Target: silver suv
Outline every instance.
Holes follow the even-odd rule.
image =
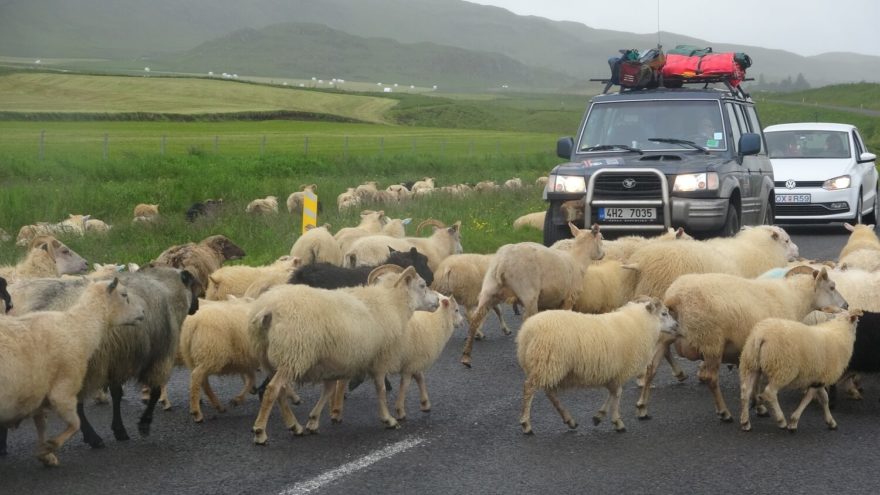
[[[701,237],[734,235],[743,225],[772,224],[774,220],[774,187],[773,174],[759,120],[752,101],[741,89],[726,85],[724,89],[711,88],[705,82],[698,88],[687,87],[670,89],[635,90],[596,96],[591,101],[579,127],[577,138],[567,137],[557,141],[557,155],[569,161],[556,166],[550,174],[544,197],[549,204],[544,227],[544,244],[549,245],[570,235],[566,223],[571,217],[571,200],[582,200],[584,225],[598,223],[605,233],[658,233],[670,227],[683,227],[687,232]]]

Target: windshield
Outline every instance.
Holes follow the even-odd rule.
[[[769,158],[850,158],[850,150],[847,132],[841,131],[819,130],[796,130],[794,131],[774,131],[765,134],[769,150]]]
[[[596,103],[592,106],[577,151],[584,152],[598,146],[623,145],[645,151],[673,150],[680,151],[700,151],[692,145],[673,141],[687,141],[710,151],[726,150],[727,146],[720,105],[717,100],[649,100],[608,102]],[[667,142],[650,141],[659,138]]]

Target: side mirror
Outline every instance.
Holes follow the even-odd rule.
[[[867,152],[863,152],[859,157],[858,163],[859,162],[860,163],[871,162],[876,160],[876,155],[873,153]]]
[[[740,156],[745,156],[758,154],[761,149],[761,136],[756,133],[744,133],[740,138],[738,147]]]
[[[574,147],[574,142],[572,137],[565,137],[561,138],[557,141],[556,152],[558,157],[568,160],[571,159],[572,151]]]

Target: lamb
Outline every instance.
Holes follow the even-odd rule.
[[[854,226],[848,223],[843,224],[847,230],[851,232],[850,236],[846,244],[842,249],[838,258],[840,262],[845,262],[845,258],[850,254],[863,249],[878,252],[877,255],[880,256],[880,240],[875,232],[875,224],[866,225],[858,224]]]
[[[376,266],[361,266],[353,268],[340,267],[326,263],[315,263],[299,267],[290,277],[289,284],[302,284],[317,288],[334,289],[345,287],[352,287],[366,284],[369,275]],[[433,273],[428,266],[428,261],[426,256],[420,253],[414,247],[407,251],[398,251],[390,248],[387,258],[380,264],[385,265],[395,265],[406,268],[413,265],[419,275],[430,285],[434,279]]]
[[[520,423],[524,434],[533,434],[530,418],[532,401],[536,390],[543,390],[567,426],[573,429],[578,425],[556,395],[558,390],[575,387],[605,387],[610,394],[593,419],[594,425],[598,425],[610,410],[614,430],[624,432],[625,426],[620,416],[619,405],[623,384],[643,370],[650,359],[653,348],[661,333],[675,334],[677,325],[669,310],[656,298],[642,297],[613,312],[600,315],[588,315],[562,310],[552,310],[535,315],[524,323],[517,337],[517,358],[526,375]]]
[[[339,211],[343,211],[360,206],[361,200],[355,193],[355,189],[350,187],[344,192],[340,193],[337,197],[337,207]]]
[[[150,204],[140,203],[134,207],[132,223],[154,223],[158,222],[160,218],[159,211],[159,204]]]
[[[435,188],[435,179],[430,177],[426,177],[421,180],[416,182],[409,188],[415,197],[416,196],[428,194]]]
[[[762,377],[766,377],[767,385],[756,400],[769,404],[779,428],[796,432],[800,415],[815,396],[823,408],[825,421],[829,429],[836,430],[837,424],[830,412],[828,395],[824,387],[836,383],[843,373],[853,352],[857,321],[861,313],[858,309],[852,312],[841,312],[833,320],[813,326],[794,321],[776,318],[764,319],[756,324],[744,344],[739,363],[739,370],[741,382],[741,430],[751,431],[749,407]],[[787,423],[779,405],[777,394],[780,389],[806,389],[802,400]]]
[[[664,301],[679,321],[681,337],[674,342],[679,355],[693,361],[703,359],[698,376],[707,385],[714,396],[716,413],[722,421],[728,422],[733,420],[722,396],[718,381],[720,363],[738,364],[741,350],[753,327],[760,320],[773,317],[801,321],[811,310],[829,306],[847,307],[847,303],[837,290],[835,282],[830,279],[825,268],[820,271],[812,270],[810,274],[795,272],[782,279],[747,279],[733,275],[718,273],[690,274],[682,275],[667,290]],[[660,357],[666,351],[659,342],[652,364],[648,369],[641,396],[637,404],[640,417],[646,418],[650,386]]]
[[[543,309],[571,309],[583,289],[582,279],[587,266],[595,259],[601,259],[603,255],[602,237],[597,224],[589,230],[578,229],[573,223],[568,223],[575,240],[574,245],[567,251],[552,249],[537,243],[528,242],[505,245],[499,248],[491,262],[483,281],[477,308],[473,314],[461,360],[462,365],[470,367],[473,339],[489,308],[512,296],[516,297],[525,308],[523,317],[524,321]]]
[[[428,219],[419,224],[416,231],[418,235],[424,226],[433,225],[435,229],[432,235],[426,238],[418,237],[408,237],[401,239],[383,235],[369,236],[356,240],[344,254],[344,258],[348,265],[359,266],[378,264],[385,256],[389,247],[403,252],[413,247],[428,257],[428,264],[432,271],[436,271],[438,265],[445,257],[462,252],[460,237],[460,230],[461,222],[459,221],[447,228],[443,223],[433,219]]]
[[[203,202],[199,202],[195,203],[188,208],[185,215],[188,222],[195,222],[198,218],[210,219],[214,218],[220,211],[223,205],[223,198],[219,199],[208,199]]]
[[[302,264],[309,264],[317,262],[324,262],[333,264],[341,267],[343,263],[343,254],[338,241],[329,231],[329,225],[326,224],[320,227],[314,227],[309,229],[295,241],[290,251],[290,256],[301,259]]]
[[[516,230],[526,227],[533,228],[539,230],[543,230],[546,215],[546,211],[541,211],[527,214],[519,217],[513,222],[513,228]]]
[[[402,184],[395,184],[389,185],[386,189],[386,191],[392,194],[396,198],[398,202],[407,200],[412,197],[412,193],[407,187]]]
[[[263,280],[278,280],[283,284],[295,268],[301,265],[301,260],[294,257],[284,256],[269,266],[253,267],[243,265],[225,266],[213,272],[209,277],[209,283],[206,292],[206,299],[215,301],[225,300],[230,296],[242,297],[255,282]]]
[[[355,195],[360,198],[362,202],[375,202],[379,191],[377,182],[373,181],[369,181],[359,185],[355,189]]]
[[[321,397],[310,414],[306,429],[311,432],[317,431],[321,412],[336,387],[336,379],[357,377],[367,374],[374,379],[379,403],[380,418],[387,427],[396,429],[400,425],[388,412],[384,379],[399,351],[399,343],[409,320],[416,310],[434,311],[439,305],[438,295],[429,289],[412,267],[404,269],[385,266],[373,270],[367,286],[334,291],[313,288],[301,285],[286,285],[273,288],[255,302],[249,318],[249,331],[263,369],[275,372],[267,387],[253,428],[255,444],[263,445],[267,442],[266,425],[272,405],[278,400],[286,426],[296,434],[303,434],[303,429],[284,398],[287,382],[323,382],[324,388]],[[382,277],[390,270],[402,271]]]
[[[150,399],[138,425],[141,435],[149,435],[153,411],[160,395],[161,386],[167,383],[173,366],[179,340],[180,325],[187,314],[194,314],[198,307],[198,300],[193,293],[197,290],[197,282],[189,272],[167,267],[146,267],[136,272],[118,273],[119,282],[126,286],[133,299],[143,301],[147,318],[136,328],[113,326],[91,358],[79,397],[80,402],[77,406],[84,441],[94,448],[102,447],[104,442],[85,417],[82,401],[96,391],[108,385],[113,399],[113,418],[112,429],[116,440],[125,440],[129,438],[121,418],[122,385],[132,377],[151,389]],[[31,311],[64,310],[93,282],[87,279],[37,279],[20,282],[22,291],[27,297],[16,300],[16,311],[20,314]],[[13,297],[19,291],[13,287]]]
[[[112,227],[101,220],[89,218],[85,223],[85,232],[88,233],[90,232],[95,233],[104,233],[109,232]]]
[[[250,214],[259,214],[263,215],[270,214],[278,214],[278,202],[276,196],[266,196],[268,197],[252,200],[246,207],[246,212]]]
[[[300,187],[300,191],[293,192],[288,197],[286,201],[286,205],[289,213],[294,214],[302,213],[303,205],[306,192],[310,192],[317,196],[317,184],[301,185]],[[320,213],[321,208],[319,203],[318,209]]]
[[[682,240],[674,243],[665,242],[652,244],[644,249],[637,249],[629,258],[627,266],[638,271],[639,280],[634,293],[656,297],[663,297],[667,289],[679,276],[689,273],[725,273],[753,279],[771,268],[785,266],[789,261],[798,257],[798,249],[784,230],[775,226],[758,226],[743,229],[734,238],[716,238],[705,241]]]
[[[221,267],[225,261],[234,260],[244,257],[246,253],[229,239],[222,235],[213,235],[204,239],[197,244],[192,242],[182,245],[172,246],[161,253],[151,264],[158,266],[168,266],[187,270],[192,274],[201,286],[196,296],[203,297],[209,282],[209,275]]]
[[[3,302],[2,311],[0,314],[6,314],[13,309],[12,299],[7,287],[7,283],[6,278],[0,277],[0,299]]]
[[[144,307],[138,300],[130,301],[126,287],[116,280],[96,282],[89,285],[75,304],[66,311],[51,311],[34,313],[20,317],[0,317],[0,381],[4,384],[0,391],[0,424],[4,429],[2,451],[5,452],[5,429],[16,425],[25,418],[32,417],[37,430],[38,442],[38,458],[46,467],[59,465],[55,452],[80,428],[80,420],[77,414],[77,395],[82,387],[90,357],[96,352],[109,328],[114,325],[132,326],[145,318]],[[66,424],[66,429],[54,438],[45,441],[46,420],[45,411],[50,408],[55,411]]]
[[[5,277],[10,283],[21,279],[43,277],[56,277],[66,274],[82,273],[88,270],[88,262],[63,243],[51,236],[38,236],[32,240],[30,248],[24,260],[13,266],[0,266],[0,276]]]
[[[519,189],[523,187],[522,181],[520,178],[516,177],[511,179],[506,180],[504,184],[504,188],[509,189]]]
[[[344,254],[357,239],[373,234],[377,234],[381,232],[384,226],[388,223],[388,219],[385,215],[384,211],[363,210],[360,214],[360,223],[355,227],[348,227],[340,229],[333,237],[338,241],[341,250]]]
[[[549,179],[547,176],[541,176],[536,179],[535,184],[537,186],[545,189],[548,183]]]
[[[481,181],[477,183],[474,187],[474,191],[479,193],[492,192],[497,190],[500,188],[494,181],[487,180]]]
[[[196,423],[202,422],[204,418],[201,410],[200,399],[202,388],[214,409],[221,413],[226,411],[209,385],[209,377],[215,375],[240,374],[246,378],[243,390],[231,400],[231,404],[237,406],[244,402],[245,396],[254,386],[255,376],[259,363],[251,345],[248,334],[248,316],[252,303],[250,299],[234,299],[208,303],[200,306],[199,311],[184,320],[180,332],[180,355],[186,367],[192,370],[190,384],[190,413]]]
[[[28,246],[36,238],[40,236],[53,236],[57,234],[71,234],[83,236],[86,230],[86,222],[89,218],[89,215],[78,215],[70,214],[67,220],[56,223],[39,222],[33,225],[25,225],[20,228],[16,241],[16,245],[21,247]]]

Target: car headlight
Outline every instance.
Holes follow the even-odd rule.
[[[684,192],[701,191],[718,190],[718,177],[717,173],[711,172],[709,173],[685,174],[676,176],[673,187],[673,192]]]
[[[553,175],[550,177],[548,191],[562,193],[586,193],[586,183],[583,176]]]
[[[838,177],[827,180],[823,183],[822,188],[828,190],[837,190],[849,188],[851,185],[851,177],[848,175]]]

